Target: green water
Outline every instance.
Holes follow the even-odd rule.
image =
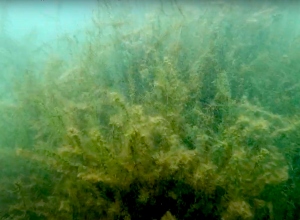
[[[12,35],[9,28],[13,20],[9,20],[9,9],[4,6],[1,11],[0,68],[0,219],[127,219],[180,219],[300,219],[300,181],[299,176],[300,110],[300,40],[299,5],[291,1],[277,2],[261,1],[244,3],[240,1],[196,2],[164,1],[137,3],[120,1],[98,3],[92,18],[84,20],[83,25],[63,33],[64,4],[58,6],[53,25],[57,28],[57,37],[46,35],[45,29],[37,29],[33,32]]]

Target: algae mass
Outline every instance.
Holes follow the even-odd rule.
[[[166,3],[162,1],[150,12],[144,13],[138,25],[135,17],[126,10],[114,14],[116,5],[129,6],[128,2],[101,3],[87,27],[75,36],[67,35],[57,38],[56,47],[47,44],[33,49],[22,63],[17,62],[9,51],[1,48],[2,65],[1,76],[7,82],[1,94],[0,121],[1,137],[0,219],[85,219],[89,220],[104,219],[114,220],[125,219],[160,219],[164,220],[179,219],[300,219],[299,139],[300,126],[299,33],[287,7],[280,4],[254,3],[244,5],[237,2],[220,1],[195,5],[174,1]]]

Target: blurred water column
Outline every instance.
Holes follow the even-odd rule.
[[[61,34],[61,22],[60,17],[61,19],[62,2],[61,0],[56,0],[56,14],[55,21],[56,25],[57,39]],[[59,47],[58,42],[57,43],[57,47]]]
[[[8,20],[8,7],[7,9],[8,5],[7,3],[8,1],[6,0],[4,1],[0,1],[0,33],[2,36],[4,32],[5,34],[6,24]]]

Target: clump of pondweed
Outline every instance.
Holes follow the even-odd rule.
[[[36,99],[30,106],[35,114],[28,113],[31,117],[36,134],[34,151],[19,150],[23,155],[41,162],[42,173],[51,172],[55,181],[41,201],[41,196],[32,196],[32,202],[28,203],[21,197],[21,205],[16,206],[14,214],[28,217],[39,216],[46,218],[85,219],[130,219],[165,218],[192,219],[199,217],[233,219],[239,218],[248,219],[254,218],[260,210],[265,209],[269,216],[273,216],[272,201],[263,201],[260,197],[266,186],[273,185],[286,181],[288,177],[288,166],[283,154],[276,146],[274,140],[286,126],[285,118],[269,113],[264,109],[232,95],[232,89],[237,86],[230,71],[226,71],[226,66],[219,56],[218,44],[221,33],[211,30],[204,21],[195,32],[196,38],[182,34],[182,30],[195,30],[179,12],[171,23],[162,15],[134,32],[129,29],[121,30],[119,25],[112,24],[117,34],[110,40],[103,38],[102,32],[96,32],[81,53],[89,58],[76,59],[78,66],[65,73],[54,64],[53,68],[64,76],[57,80],[50,77],[30,95]],[[33,183],[32,189],[38,184],[36,175],[28,175]],[[191,42],[201,42],[197,47]],[[25,107],[31,102],[21,102]],[[20,193],[22,184],[17,186]],[[196,47],[184,47],[191,44]],[[206,36],[200,35],[205,30]],[[214,36],[211,41],[207,36]]]

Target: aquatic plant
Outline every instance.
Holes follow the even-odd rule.
[[[120,18],[112,18],[111,22],[102,23],[95,17],[92,29],[87,31],[87,41],[77,46],[77,54],[66,60],[56,55],[51,56],[41,72],[29,71],[16,91],[16,107],[14,111],[21,113],[18,120],[26,126],[23,130],[30,137],[24,142],[17,140],[17,153],[27,165],[24,172],[12,186],[16,201],[5,214],[4,219],[191,219],[199,218],[228,219],[274,219],[280,205],[271,193],[279,193],[291,176],[291,167],[295,165],[295,152],[291,153],[286,145],[297,142],[299,120],[288,111],[283,113],[278,106],[272,106],[272,101],[257,78],[247,75],[240,77],[247,72],[267,72],[259,78],[265,82],[279,83],[270,79],[273,68],[266,63],[270,54],[264,55],[265,47],[253,49],[252,53],[261,55],[255,58],[247,57],[244,50],[251,50],[242,42],[238,27],[229,17],[227,26],[223,15],[215,17],[214,9],[195,18],[184,15],[182,9],[173,4],[173,19],[169,20],[167,16],[158,15],[156,19],[150,19],[133,31],[131,22],[119,22]],[[241,26],[244,36],[256,27]],[[106,37],[103,28],[111,33],[113,37]],[[233,8],[224,7],[223,13],[230,9],[237,13]],[[266,28],[266,33],[270,35],[271,29]],[[246,13],[240,20],[248,19]],[[251,39],[250,44],[258,43]],[[258,23],[258,31],[262,28]]]

